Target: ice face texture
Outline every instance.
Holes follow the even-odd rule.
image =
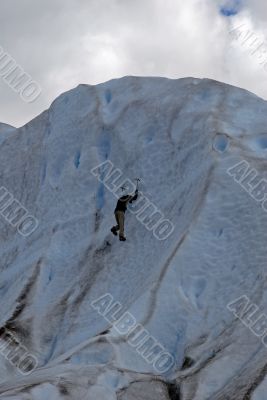
[[[266,179],[267,103],[249,92],[214,81],[190,78],[177,80],[127,77],[96,86],[82,85],[60,96],[49,109],[20,129],[0,127],[0,161],[1,183],[39,222],[38,228],[29,236],[24,237],[1,215],[0,223],[1,251],[0,265],[1,327],[9,330],[38,360],[38,368],[25,377],[4,357],[0,355],[0,399],[18,400],[69,399],[143,399],[166,400],[179,392],[183,400],[240,399],[260,385],[266,360],[266,350],[261,340],[228,309],[227,305],[244,294],[259,308],[258,315],[267,310],[267,299],[265,294],[267,247],[267,215],[261,205],[226,171],[243,160],[257,173],[257,179]],[[113,212],[117,199],[90,171],[99,164],[109,160],[122,172],[125,179],[144,178],[140,190],[176,227],[168,239],[160,241],[128,210],[125,227],[127,241],[122,243],[109,232],[115,222]],[[112,321],[128,311],[175,360],[175,365],[154,384],[157,371],[118,332],[112,324],[91,306],[92,302],[108,292],[123,308]]]

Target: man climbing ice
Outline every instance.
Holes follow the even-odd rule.
[[[120,241],[125,241],[126,239],[124,235],[124,230],[125,212],[127,208],[128,203],[132,203],[132,202],[137,200],[138,196],[138,188],[136,188],[134,196],[130,195],[125,195],[119,198],[117,205],[114,211],[117,224],[117,225],[112,227],[111,230],[112,233],[117,236],[117,232],[119,231],[119,237]],[[122,188],[123,191],[126,188]]]

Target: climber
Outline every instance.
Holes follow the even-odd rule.
[[[138,188],[136,188],[134,196],[130,195],[125,195],[119,198],[117,205],[114,211],[117,224],[118,225],[111,227],[111,231],[116,237],[117,235],[117,231],[119,231],[119,237],[120,241],[125,241],[126,239],[124,235],[124,228],[125,212],[127,209],[127,204],[137,200],[138,196]],[[122,190],[126,190],[123,187]]]

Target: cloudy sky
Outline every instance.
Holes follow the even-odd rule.
[[[46,109],[59,94],[82,83],[95,84],[111,79],[127,75],[148,76],[162,76],[172,78],[178,78],[190,76],[211,78],[245,88],[267,99],[267,0],[71,0],[2,0],[0,6],[0,49],[12,57],[42,88],[42,93],[35,102],[27,103],[0,77],[0,121],[17,126],[21,126]],[[0,75],[1,73],[1,54],[0,56]]]

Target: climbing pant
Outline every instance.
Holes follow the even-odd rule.
[[[122,236],[124,236],[124,225],[125,213],[122,211],[116,211],[115,213],[116,223],[117,221],[117,226],[115,227],[116,231],[119,231],[119,235]]]

